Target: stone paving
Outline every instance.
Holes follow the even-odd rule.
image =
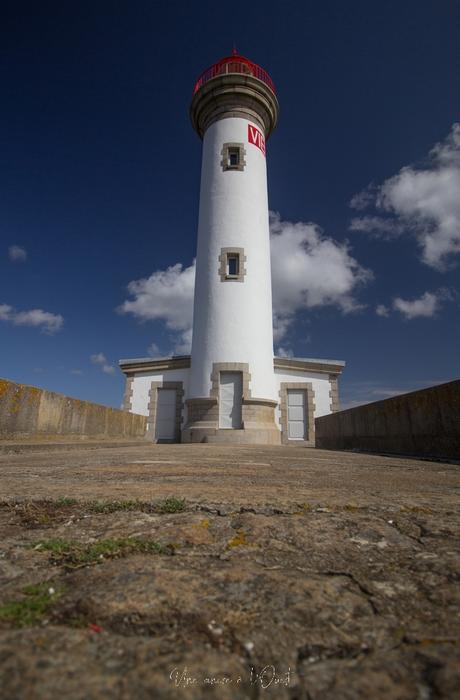
[[[24,449],[18,445],[0,455],[0,697],[9,700],[199,698],[373,699],[424,700],[460,696],[459,551],[460,518],[459,513],[460,473],[457,465],[368,455],[282,447],[233,447],[202,445],[66,445]]]

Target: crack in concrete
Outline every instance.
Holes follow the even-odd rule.
[[[350,580],[356,585],[363,595],[365,595],[372,610],[375,615],[380,615],[380,612],[377,606],[375,605],[372,594],[351,572],[338,571],[330,570],[324,571],[319,571],[320,574],[328,576],[342,576],[346,577]]]

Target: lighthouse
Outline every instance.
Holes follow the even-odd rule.
[[[191,356],[121,360],[120,365],[127,378],[124,408],[148,416],[148,438],[158,442],[209,442],[245,444],[271,444],[314,445],[314,418],[338,409],[337,379],[345,364],[341,361],[304,358],[278,358],[274,356],[272,320],[272,296],[267,184],[267,141],[278,123],[279,107],[274,84],[268,72],[235,51],[203,72],[194,86],[190,109],[191,123],[203,143],[198,226]]]
[[[196,83],[190,110],[193,127],[203,140],[190,381],[188,404],[189,420],[184,438],[201,441],[211,426],[223,429],[222,438],[226,440],[250,439],[249,431],[257,441],[279,442],[279,431],[275,426],[274,411],[276,404],[273,357],[272,302],[266,161],[266,142],[276,125],[279,110],[273,82],[265,71],[247,59],[234,53],[206,70]]]

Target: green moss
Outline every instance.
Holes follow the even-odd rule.
[[[36,585],[31,585],[24,588],[23,591],[24,597],[19,600],[15,600],[0,606],[0,621],[8,623],[16,627],[21,627],[34,626],[39,624],[45,616],[49,609],[64,593],[64,587],[53,585],[51,581],[47,581]]]
[[[169,513],[173,513],[185,511],[186,505],[185,499],[181,499],[174,497],[169,497],[159,503],[157,506],[157,511],[164,514]]]
[[[50,552],[52,563],[73,568],[100,563],[104,560],[122,557],[137,553],[152,554],[164,554],[171,553],[171,547],[163,545],[150,538],[144,539],[133,537],[101,540],[86,545],[72,540],[56,539],[41,540],[34,545],[35,549]]]

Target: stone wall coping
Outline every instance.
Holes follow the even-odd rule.
[[[252,397],[248,398],[243,397],[242,402],[244,404],[264,405],[272,407],[277,407],[279,402],[275,400],[262,398],[256,398]]]
[[[119,414],[128,413],[132,415],[143,417],[142,414],[139,414],[110,406],[79,398],[66,395],[61,393],[35,386],[18,382],[0,377],[0,381],[7,383],[14,389],[32,390],[32,391],[46,394],[51,397],[55,397],[60,399],[64,399],[70,402],[74,401],[80,404],[105,409]]]
[[[356,415],[362,411],[365,412],[371,408],[385,408],[392,405],[397,406],[402,401],[406,400],[406,398],[418,395],[422,396],[432,392],[434,395],[440,387],[450,387],[455,388],[460,387],[460,380],[452,380],[454,381],[447,382],[429,387],[427,387],[410,392],[403,393],[390,397],[376,401],[365,403],[338,411],[334,412],[334,416],[339,415],[341,416],[345,414]],[[315,421],[321,421],[324,419],[328,419],[331,414],[327,414],[327,415],[316,418]]]

